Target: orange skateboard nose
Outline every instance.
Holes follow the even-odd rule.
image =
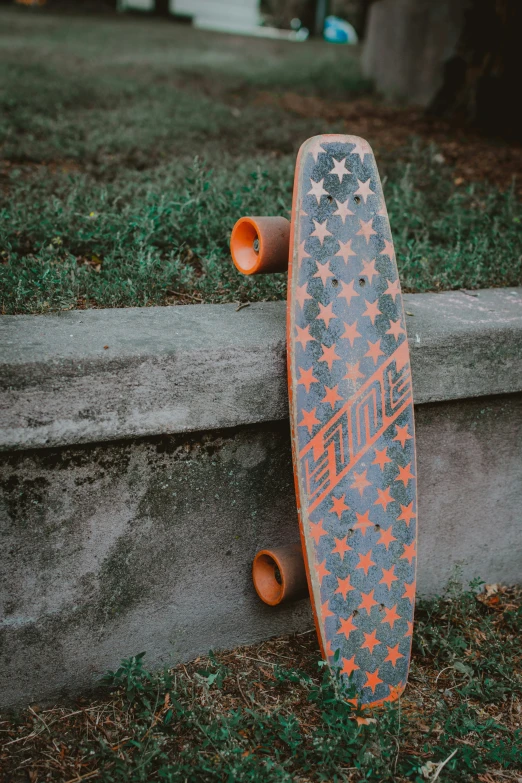
[[[237,269],[245,275],[282,272],[287,271],[290,233],[290,222],[284,217],[253,217],[247,216],[239,219],[234,226],[231,237],[230,246],[233,261]]]

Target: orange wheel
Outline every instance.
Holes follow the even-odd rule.
[[[253,561],[252,574],[255,589],[261,600],[273,607],[285,601],[300,599],[308,595],[308,588],[302,552],[300,543],[270,550],[262,550],[257,553]]]
[[[290,223],[286,218],[278,217],[242,217],[236,223],[232,231],[230,246],[233,261],[237,269],[242,273],[246,275],[265,273],[285,272],[288,267],[289,239],[290,235]]]

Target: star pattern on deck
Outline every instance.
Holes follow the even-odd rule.
[[[308,193],[308,195],[313,195],[317,200],[318,205],[320,200],[323,195],[328,195],[328,191],[323,187],[324,179],[323,179],[318,182],[311,180],[310,179],[311,189]]]
[[[370,184],[370,178],[366,182],[362,182],[358,179],[357,182],[359,186],[357,190],[353,193],[356,195],[360,195],[366,205],[367,198],[371,195],[375,195],[375,192],[371,189]]]
[[[346,219],[349,215],[354,215],[354,212],[351,211],[348,206],[348,199],[344,202],[340,202],[336,200],[337,210],[333,212],[333,216],[339,216],[341,219],[344,226]]]
[[[344,176],[350,175],[351,173],[346,167],[346,157],[339,161],[333,159],[333,169],[328,173],[338,176],[340,182],[342,182]]]
[[[294,426],[297,431],[297,468],[301,490],[301,518],[310,558],[310,578],[325,655],[355,686],[362,704],[397,698],[406,683],[409,662],[415,590],[417,508],[413,413],[405,324],[394,250],[387,214],[373,154],[366,141],[354,137],[328,136],[314,138],[305,148],[297,181],[297,202],[294,206],[297,224],[293,270],[293,306],[290,331],[292,341]],[[312,502],[317,487],[325,487],[315,506]],[[358,454],[352,465],[349,459],[352,452]],[[334,482],[330,471],[340,471]]]

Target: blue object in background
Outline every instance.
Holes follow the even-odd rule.
[[[358,36],[353,26],[348,22],[340,18],[333,16],[328,16],[325,20],[323,35],[325,40],[333,43],[354,44],[358,43]]]

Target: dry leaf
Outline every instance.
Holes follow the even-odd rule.
[[[426,764],[421,767],[421,774],[426,780],[430,779],[439,765],[431,761],[427,761]]]

